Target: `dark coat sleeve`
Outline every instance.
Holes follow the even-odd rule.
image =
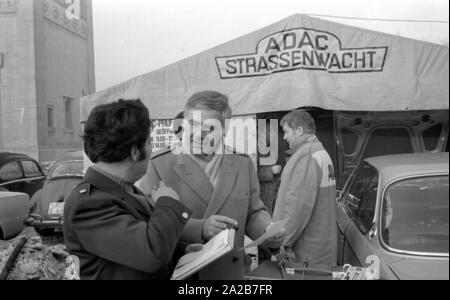
[[[175,249],[182,230],[187,221],[186,212],[190,217],[191,211],[179,202],[169,198],[161,198],[158,202],[150,219],[146,222],[137,219],[117,203],[105,197],[97,197],[84,201],[80,201],[71,215],[71,225],[85,250],[104,259],[138,270],[148,273],[154,273],[167,266]]]

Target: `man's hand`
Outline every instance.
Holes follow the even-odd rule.
[[[180,201],[180,198],[176,191],[169,187],[165,185],[166,184],[162,181],[161,180],[159,188],[154,187],[154,188],[151,193],[151,195],[152,199],[156,202],[162,197],[169,197],[174,199],[178,201]]]
[[[264,244],[266,246],[271,249],[279,249],[283,243],[285,238],[286,233],[286,229],[284,227],[279,233],[272,238],[267,240]],[[270,231],[270,227],[274,224],[272,223],[266,228],[266,232]]]
[[[224,230],[228,228],[233,228],[238,229],[238,222],[233,219],[230,218],[225,216],[220,216],[214,215],[216,216],[212,216],[205,221],[203,228],[203,239],[207,241],[208,241]]]

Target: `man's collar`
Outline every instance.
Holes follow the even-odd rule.
[[[285,152],[290,156],[292,156],[293,155],[306,145],[310,143],[318,142],[318,139],[316,135],[312,135],[302,144],[294,148],[290,149],[287,151]]]

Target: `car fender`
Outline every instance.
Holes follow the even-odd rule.
[[[0,192],[0,227],[2,235],[1,234],[0,239],[4,240],[8,240],[13,238],[19,235],[25,228],[25,222],[28,216],[29,212],[30,199],[28,195],[22,193],[18,193]]]
[[[37,214],[37,213],[39,210],[42,199],[43,189],[40,189],[33,195],[30,201],[30,214]]]

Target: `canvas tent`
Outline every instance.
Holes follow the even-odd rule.
[[[81,99],[81,121],[85,121],[94,106],[124,98],[141,98],[150,109],[152,119],[171,119],[181,110],[190,95],[200,90],[215,90],[228,94],[235,116],[294,109],[311,106],[330,110],[349,111],[449,110],[449,48],[434,44],[349,26],[303,15],[294,15],[279,22],[194,56],[175,63],[159,70],[137,77],[116,86]]]

